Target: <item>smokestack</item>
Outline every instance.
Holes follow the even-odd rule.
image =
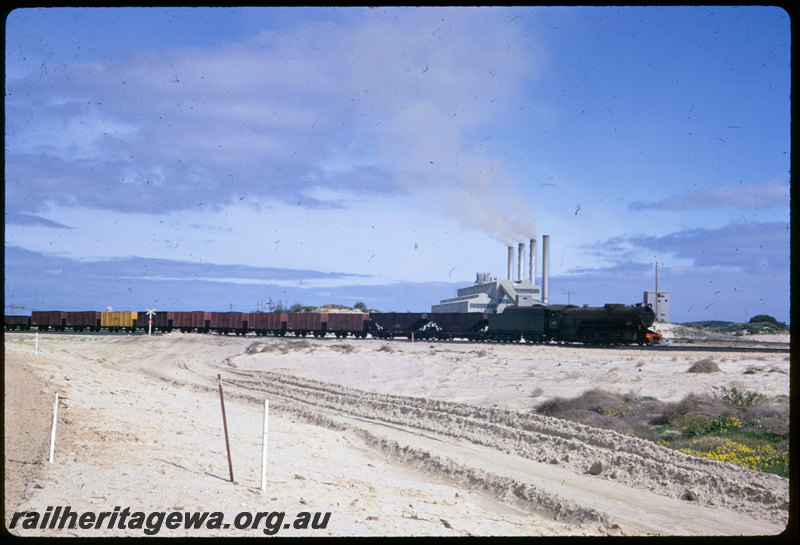
[[[523,274],[524,252],[524,243],[520,242],[518,245],[518,282],[523,282]]]
[[[529,279],[532,284],[534,284],[535,272],[535,258],[536,240],[532,238],[529,241]]]
[[[508,272],[507,276],[508,280],[512,280],[513,264],[513,246],[508,246]]]
[[[548,305],[549,271],[549,235],[543,235],[543,246],[542,269],[542,302]]]

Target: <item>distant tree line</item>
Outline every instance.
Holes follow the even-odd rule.
[[[780,322],[775,318],[769,315],[756,315],[749,320],[749,324],[769,324],[775,326],[776,328],[783,329],[787,328],[786,323]]]
[[[303,305],[299,303],[296,303],[287,309],[283,309],[279,303],[276,311],[280,312],[299,313],[310,312],[314,312],[322,308],[326,308],[330,310],[334,310],[339,309],[343,310],[345,309],[350,310],[351,308],[344,305],[324,305],[323,307],[319,307]],[[352,310],[357,310],[366,313],[371,312],[364,302],[360,301],[353,305]]]

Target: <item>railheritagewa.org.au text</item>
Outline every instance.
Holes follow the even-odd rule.
[[[45,530],[72,530],[76,529],[89,530],[135,530],[151,536],[156,535],[163,529],[209,530],[248,529],[262,532],[266,535],[274,535],[283,529],[308,530],[325,529],[330,521],[331,512],[301,512],[287,518],[286,512],[278,511],[239,512],[231,520],[226,518],[224,513],[216,511],[154,511],[150,512],[134,511],[130,508],[117,506],[111,511],[87,511],[81,512],[75,511],[69,506],[48,506],[44,512],[34,511],[13,512],[8,529]]]

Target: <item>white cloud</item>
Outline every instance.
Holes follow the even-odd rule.
[[[741,183],[706,189],[691,190],[675,196],[651,203],[635,202],[630,204],[630,208],[635,209],[690,210],[729,207],[745,209],[758,208],[768,208],[776,206],[788,206],[790,199],[790,184],[788,179],[774,179],[762,182],[747,184]]]

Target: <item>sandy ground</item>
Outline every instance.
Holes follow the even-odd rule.
[[[731,385],[773,396],[790,394],[788,352],[698,352],[679,344],[654,350],[399,341],[241,337],[174,333],[156,336],[39,334],[38,357],[33,333],[5,333],[5,524],[8,529],[14,512],[45,513],[48,507],[69,506],[73,512],[123,512],[220,512],[229,527],[159,528],[158,536],[263,536],[267,530],[281,536],[442,536],[773,535],[784,531],[788,518],[788,479],[687,456],[632,437],[532,414],[529,409],[554,396],[573,397],[592,387],[677,400],[690,393]],[[26,527],[24,514],[10,533],[25,536],[143,536],[147,524],[132,528],[114,523],[86,529]],[[266,492],[260,490],[264,398],[270,403]],[[235,484],[230,482],[217,376],[222,378]],[[47,462],[53,393],[60,394],[54,463]],[[713,374],[687,374],[690,364],[711,356],[722,370]],[[301,513],[319,514],[316,525],[294,526]],[[273,514],[255,521],[256,528],[234,528],[260,512]]]

